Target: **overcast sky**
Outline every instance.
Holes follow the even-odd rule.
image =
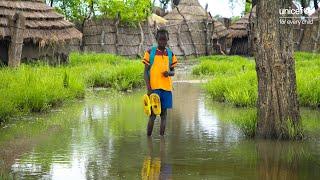
[[[244,11],[244,7],[243,0],[234,0],[234,6],[232,9],[230,2],[229,4],[229,0],[199,0],[200,3],[204,8],[207,2],[208,4],[208,8],[212,15],[212,16],[219,15],[225,17],[240,16],[243,11]]]
[[[244,3],[243,5],[244,0],[234,0],[234,8],[231,8],[231,3],[230,5],[229,0],[198,0],[203,7],[208,3],[208,9],[211,13],[212,16],[219,15],[223,17],[229,17],[227,18],[234,16],[241,16],[241,14],[244,10]],[[156,3],[157,4],[159,5],[159,0],[157,0]]]

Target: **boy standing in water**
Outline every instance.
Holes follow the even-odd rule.
[[[167,109],[172,108],[172,81],[171,76],[174,76],[174,69],[177,64],[177,59],[176,57],[169,48],[166,48],[169,39],[169,35],[168,31],[164,29],[159,29],[156,34],[156,38],[158,46],[157,47],[153,47],[146,51],[144,57],[143,62],[145,65],[144,75],[144,79],[146,83],[147,89],[147,94],[155,93],[159,95],[161,103],[161,112],[160,116],[161,118],[160,131],[160,135],[163,136],[165,131],[167,114]],[[155,118],[156,120],[156,115],[151,111],[147,128],[147,135],[151,136],[153,130],[154,122]]]

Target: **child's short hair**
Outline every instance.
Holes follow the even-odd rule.
[[[169,40],[169,33],[166,29],[162,28],[161,28],[157,30],[156,35],[156,39],[158,39],[160,35],[166,35]]]

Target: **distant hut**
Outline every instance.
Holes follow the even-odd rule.
[[[251,53],[249,41],[250,25],[250,20],[254,20],[252,19],[256,17],[256,7],[254,7],[251,11],[234,23],[229,27],[229,31],[228,38],[232,38],[232,45],[229,54],[233,55],[237,54],[238,55],[250,55]]]
[[[224,54],[227,48],[226,46],[227,46],[226,38],[228,34],[227,28],[225,27],[223,23],[217,20],[213,20],[214,24],[213,28],[212,39],[211,37],[213,47],[215,50],[215,52],[219,53]]]
[[[303,30],[303,35],[300,39],[299,37],[298,46],[298,50],[311,52],[316,51],[314,52],[319,52],[320,44],[320,37],[318,37],[318,31],[320,31],[320,25],[319,27],[320,19],[320,13],[318,9],[316,12],[315,12],[309,17],[306,19],[310,22],[302,26]]]
[[[232,43],[231,48],[229,54],[234,55],[253,55],[253,48],[254,44],[252,40],[251,38],[250,40],[250,23],[254,23],[255,22],[256,14],[256,7],[253,7],[251,11],[234,23],[230,26],[228,30],[229,30],[228,38],[232,39]],[[299,44],[299,40],[302,36],[301,31],[302,33],[302,28],[298,24],[296,25],[292,25],[294,30],[293,35],[294,39],[293,40],[295,45]],[[294,9],[298,9],[298,8],[293,2],[291,8]],[[295,19],[296,18],[300,16],[295,15]]]
[[[65,20],[63,16],[55,12],[53,8],[46,5],[43,0],[0,0],[0,58],[3,64],[8,64],[11,66],[18,66],[21,61],[26,61],[36,59],[44,59],[51,63],[56,63],[62,61],[66,61],[69,53],[71,49],[70,45],[74,42],[79,42],[83,35],[75,28],[73,24]],[[78,48],[80,44],[76,44]]]
[[[217,53],[215,46],[217,42],[223,45],[224,43],[219,41],[227,36],[227,29],[223,25],[223,24],[217,21],[213,21],[204,8],[200,4],[197,0],[180,0],[179,4],[169,13],[163,17],[168,21],[166,26],[169,31],[170,35],[169,45],[177,55],[182,56],[197,55],[206,55],[210,54]]]

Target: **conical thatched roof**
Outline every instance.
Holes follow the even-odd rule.
[[[31,39],[37,42],[55,42],[67,40],[72,39],[81,39],[82,33],[76,29],[72,23],[63,19],[65,17],[55,12],[53,8],[47,5],[41,0],[0,0],[0,38],[8,37],[11,36],[8,18],[13,16],[17,13],[19,13],[25,17],[25,24],[26,28],[23,34],[25,39]]]
[[[214,39],[219,39],[223,37],[226,37],[228,35],[228,31],[226,27],[225,28],[224,24],[217,20],[215,20],[214,23],[214,27],[213,31],[214,33],[212,37]]]
[[[229,31],[228,38],[240,38],[248,36],[249,19],[251,15],[251,18],[255,18],[256,16],[256,7],[254,7],[251,12],[248,13],[240,19],[234,23],[229,27]]]
[[[179,23],[183,22],[183,17],[185,17],[186,21],[192,22],[197,21],[201,22],[202,21],[210,18],[205,10],[200,4],[197,0],[180,0],[179,4],[176,8],[172,9],[174,10],[163,17],[167,20],[168,20],[168,24],[172,24]],[[219,39],[219,38],[227,36],[228,32],[226,27],[220,22],[216,20],[214,22],[214,30],[213,39]],[[178,10],[178,8],[181,14],[181,16],[178,11]]]
[[[180,2],[178,6],[172,10],[173,11],[163,17],[167,20],[172,23],[177,23],[183,21],[183,18],[179,13],[177,9],[178,8],[181,14],[185,17],[187,21],[198,20],[202,20],[207,18],[208,17],[206,12],[204,9],[197,0],[180,0]]]

